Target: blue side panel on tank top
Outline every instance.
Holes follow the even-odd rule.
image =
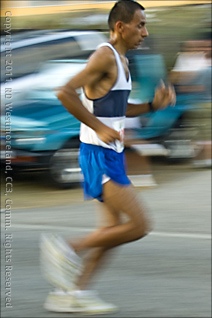
[[[98,117],[118,117],[125,116],[128,97],[129,97],[130,90],[111,90],[108,94],[101,98],[97,99],[96,98],[93,102],[94,111],[94,115]]]

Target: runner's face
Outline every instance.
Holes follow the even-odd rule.
[[[138,47],[144,40],[144,38],[148,36],[148,32],[146,26],[146,18],[145,14],[143,10],[137,10],[134,15],[133,20],[129,23],[123,25],[123,28],[122,37],[124,41],[127,48],[128,49],[134,49]]]

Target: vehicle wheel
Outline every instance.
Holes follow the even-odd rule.
[[[51,157],[49,170],[51,179],[55,185],[62,189],[69,188],[75,185],[81,181],[81,170],[79,166],[78,158],[79,150],[79,142],[75,140],[71,142],[70,142],[63,148],[55,152],[53,156]]]

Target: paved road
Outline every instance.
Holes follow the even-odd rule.
[[[138,192],[148,206],[154,222],[154,231],[143,240],[119,248],[108,268],[102,274],[99,279],[94,281],[94,287],[105,300],[112,301],[120,307],[120,311],[116,314],[105,316],[117,318],[156,317],[197,317],[202,318],[211,317],[211,242],[210,238],[211,224],[211,171],[207,170],[192,171],[186,170],[178,174],[174,173],[157,187]],[[39,268],[39,240],[41,232],[55,232],[71,236],[81,235],[91,231],[94,226],[94,211],[96,207],[94,202],[83,203],[79,190],[75,189],[74,191],[69,191],[70,203],[46,204],[42,206],[37,198],[38,207],[16,208],[11,210],[10,219],[8,213],[2,212],[2,244],[7,243],[2,250],[2,317],[75,317],[75,315],[50,313],[43,310],[43,302],[51,287],[41,276]],[[11,296],[6,299],[5,295],[11,291]],[[5,277],[7,277],[8,287],[5,286]],[[6,231],[3,224],[6,219]],[[24,203],[24,193],[22,199]]]

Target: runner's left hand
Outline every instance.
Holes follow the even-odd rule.
[[[161,79],[160,86],[156,88],[155,93],[155,95],[152,104],[154,109],[156,110],[165,108],[168,106],[174,106],[176,102],[176,96],[174,88],[171,84],[165,86],[164,82]]]

